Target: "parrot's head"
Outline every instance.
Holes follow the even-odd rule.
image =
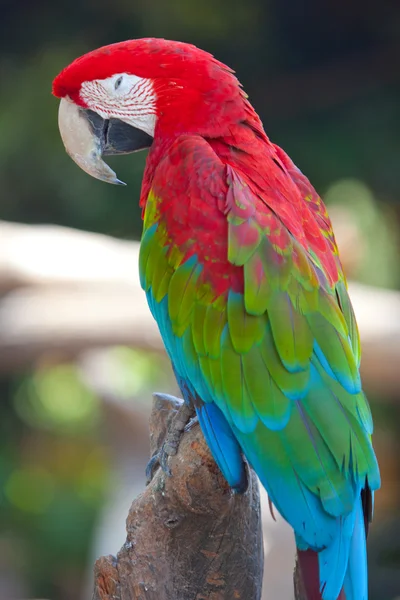
[[[121,183],[108,165],[102,160],[102,156],[114,154],[124,154],[150,147],[154,139],[172,138],[183,133],[197,134],[215,138],[228,133],[230,125],[246,118],[246,104],[245,95],[232,71],[209,54],[187,43],[149,38],[128,41],[109,45],[88,53],[75,60],[56,77],[53,83],[53,94],[61,99],[59,114],[60,133],[67,151],[76,163],[89,174],[99,179],[113,183]]]

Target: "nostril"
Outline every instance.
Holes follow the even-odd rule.
[[[169,518],[164,521],[164,525],[168,528],[172,529],[178,526],[181,520],[181,519],[179,516],[175,515],[171,515]]]

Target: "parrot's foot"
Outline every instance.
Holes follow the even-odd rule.
[[[190,431],[195,425],[199,423],[199,420],[197,416],[193,416],[185,426],[184,431]]]
[[[169,476],[171,476],[171,471],[168,465],[168,458],[177,454],[181,438],[185,430],[190,429],[198,418],[194,416],[194,408],[183,402],[172,419],[164,441],[160,449],[150,460],[146,468],[146,481],[148,485],[153,477],[155,469],[159,466]]]

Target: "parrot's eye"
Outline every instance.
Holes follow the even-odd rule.
[[[114,85],[115,90],[117,90],[120,86],[123,80],[123,77],[121,76],[117,78]]]

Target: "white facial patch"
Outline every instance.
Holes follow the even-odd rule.
[[[116,118],[145,132],[154,138],[156,118],[156,99],[152,80],[125,73],[120,73],[105,79],[83,82],[81,88],[80,95],[88,107],[105,119]]]

